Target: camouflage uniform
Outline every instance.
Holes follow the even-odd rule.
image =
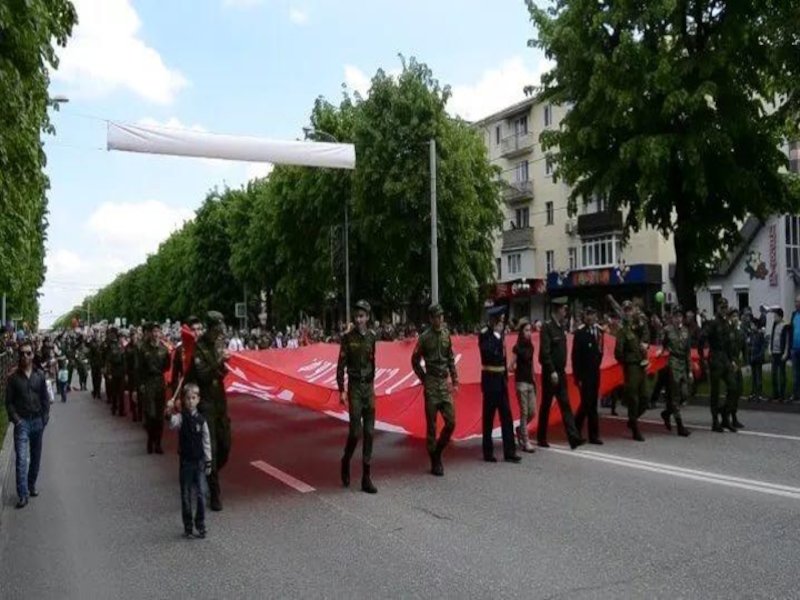
[[[125,350],[126,376],[127,374],[126,388],[129,399],[129,407],[133,422],[140,422],[143,418],[143,405],[138,397],[139,383],[138,379],[139,371],[138,365],[139,351],[139,343],[135,342],[135,337],[131,335],[130,341]]]
[[[431,461],[433,474],[441,476],[443,472],[441,457],[443,451],[448,444],[455,428],[455,407],[447,379],[449,374],[453,387],[458,386],[458,376],[455,365],[455,358],[449,332],[443,324],[438,330],[430,327],[419,337],[411,360],[413,370],[424,386],[426,425],[426,445]],[[437,443],[436,436],[437,413],[441,414],[444,421],[444,425]],[[439,305],[432,305],[429,310],[431,317],[441,316],[443,312]],[[421,363],[425,359],[425,367],[423,370]]]
[[[166,387],[164,373],[169,363],[169,354],[167,349],[160,343],[146,339],[141,342],[138,351],[137,363],[139,388],[137,400],[142,408],[145,427],[147,434],[147,453],[163,454],[161,443],[163,434]],[[151,323],[144,326],[147,332],[157,325]]]
[[[680,404],[688,399],[689,387],[689,381],[691,370],[690,360],[691,352],[691,338],[689,332],[682,324],[676,327],[673,323],[664,328],[662,335],[662,348],[669,353],[667,370],[668,376],[668,389],[666,410],[660,413],[668,430],[671,430],[670,418],[674,416],[679,435],[688,436],[688,430],[684,427],[680,410]]]
[[[363,434],[363,445],[362,450],[363,470],[362,489],[370,493],[376,492],[370,477],[375,415],[374,379],[375,375],[375,356],[377,337],[374,331],[368,329],[363,333],[355,327],[342,338],[337,368],[337,385],[340,393],[345,392],[345,372],[347,376],[347,398],[349,409],[349,432],[342,462],[341,480],[346,487],[350,484],[350,461]],[[356,303],[356,309],[370,314],[370,305],[363,300]]]
[[[645,441],[638,428],[638,420],[647,408],[649,400],[646,390],[646,371],[645,362],[647,358],[641,347],[641,343],[646,343],[648,332],[645,324],[635,316],[629,315],[624,320],[623,324],[616,337],[615,358],[622,366],[624,378],[623,397],[626,401],[628,413],[628,427],[632,432],[634,440]],[[622,304],[624,309],[632,309],[632,304],[628,301]]]
[[[105,349],[104,360],[106,380],[106,384],[107,402],[111,404],[111,409],[112,415],[117,415],[124,416],[125,412],[124,407],[124,387],[125,371],[124,350],[118,339],[116,330],[113,329],[109,331],[109,337]]]
[[[743,428],[743,424],[738,419],[738,407],[739,401],[744,391],[744,384],[742,368],[746,358],[747,352],[747,345],[745,333],[741,324],[730,324],[732,359],[735,364],[732,368],[732,378],[734,391],[729,399],[729,404],[727,407],[730,417],[731,425],[736,428]]]
[[[92,338],[89,342],[88,347],[88,355],[92,381],[92,398],[101,399],[101,393],[103,369],[103,352],[100,341],[96,338]]]
[[[706,342],[709,348],[709,362],[710,390],[709,400],[712,417],[712,430],[721,433],[726,428],[734,432],[736,431],[730,422],[730,409],[734,406],[736,393],[733,369],[734,351],[733,346],[734,338],[727,317],[727,302],[723,299],[720,303],[720,310],[716,318],[706,324],[699,343],[699,348],[701,356]],[[725,404],[720,407],[720,382],[725,384],[727,398]],[[720,424],[720,415],[722,419]]]

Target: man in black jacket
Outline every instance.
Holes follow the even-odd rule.
[[[588,439],[591,444],[602,445],[599,435],[598,399],[600,380],[600,370],[603,356],[604,332],[596,323],[596,310],[589,306],[585,310],[585,322],[574,334],[572,353],[572,364],[575,381],[580,390],[581,404],[575,416],[575,427],[581,434],[584,418],[588,418]]]
[[[791,346],[790,333],[791,329],[783,320],[784,314],[783,309],[779,308],[774,310],[775,316],[769,340],[770,353],[772,360],[772,398],[781,402],[785,402],[787,389],[786,378],[786,362],[789,357]]]
[[[27,506],[29,496],[34,497],[38,496],[36,485],[41,459],[43,432],[49,418],[50,405],[44,373],[33,365],[34,353],[30,342],[26,341],[20,345],[19,363],[18,368],[8,377],[5,402],[9,420],[14,425],[14,440],[16,459],[16,483],[19,500],[15,508],[21,509]]]

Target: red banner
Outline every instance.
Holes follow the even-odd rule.
[[[229,376],[225,379],[228,392],[253,395],[265,400],[298,405],[344,420],[348,419],[347,409],[340,405],[336,381],[336,370],[339,346],[331,344],[318,344],[296,349],[249,351],[234,354],[229,363]],[[405,342],[380,342],[377,347],[375,387],[376,401],[376,428],[396,432],[419,438],[425,438],[424,398],[421,385],[411,369],[411,356],[415,342],[410,340]],[[460,389],[455,399],[457,424],[454,438],[463,439],[481,435],[482,395],[480,384],[481,366],[476,336],[453,337],[460,383]],[[601,377],[601,397],[623,384],[622,367],[614,360],[615,337],[606,334]],[[571,363],[567,367],[570,402],[574,411],[579,403],[579,393],[571,375]],[[520,418],[512,375],[508,381],[514,420]],[[541,402],[538,392],[541,388],[538,360],[538,334],[534,334],[537,401]],[[666,357],[657,358],[651,353],[650,372],[665,367]],[[554,401],[550,419],[551,425],[560,423],[560,411]],[[507,342],[509,357],[516,336],[508,336]],[[568,336],[570,348],[573,336]],[[534,419],[531,430],[537,427]]]

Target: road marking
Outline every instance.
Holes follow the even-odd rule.
[[[796,436],[784,434],[778,434],[766,432],[752,431],[742,429],[738,431],[738,435],[762,437],[774,439],[779,439],[793,441],[800,441],[800,436]],[[639,419],[638,422],[646,424],[659,425],[663,427],[663,421],[644,419]],[[711,427],[705,426],[685,424],[688,429],[711,431]],[[603,418],[605,419],[621,421],[628,421],[627,417],[615,416],[604,416]]]
[[[793,499],[800,500],[800,488],[796,487],[732,476],[711,472],[685,468],[672,465],[641,460],[615,455],[584,450],[573,451],[563,447],[551,446],[550,451],[568,456],[602,462],[625,467],[708,483],[752,491]]]
[[[301,493],[308,493],[316,491],[313,487],[272,466],[262,461],[253,461],[251,465]]]

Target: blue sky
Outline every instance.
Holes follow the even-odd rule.
[[[105,119],[195,128],[220,133],[255,135],[276,139],[300,138],[315,98],[322,94],[336,103],[343,83],[366,94],[369,79],[379,67],[389,71],[399,69],[398,52],[426,62],[440,81],[454,87],[451,112],[474,120],[523,98],[523,85],[537,83],[545,64],[540,53],[525,46],[533,32],[522,0],[73,0],[81,21],[68,47],[60,52],[62,66],[52,75],[51,95],[65,95],[71,101],[52,117],[58,134],[45,140],[51,181],[47,279],[43,290],[41,322],[44,326],[119,273],[142,261],[198,207],[209,188],[225,185],[238,186],[269,171],[266,165],[105,152]]]

